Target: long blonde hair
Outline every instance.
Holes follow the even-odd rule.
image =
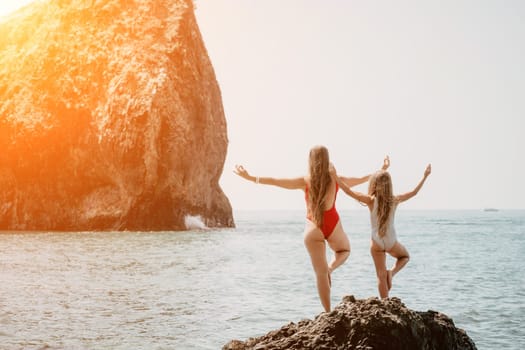
[[[310,150],[309,159],[309,164],[310,186],[308,193],[308,208],[313,221],[318,227],[322,227],[323,223],[323,218],[325,197],[332,180],[331,179],[329,171],[329,164],[330,164],[328,151],[326,147],[322,146],[315,146]]]
[[[369,181],[369,185],[368,194],[375,197],[377,201],[377,215],[379,224],[378,233],[381,238],[386,234],[386,227],[390,214],[393,209],[395,202],[393,192],[393,188],[390,174],[386,171],[380,170],[371,177]]]

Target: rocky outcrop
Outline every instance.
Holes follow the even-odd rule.
[[[48,0],[25,7],[0,23],[0,229],[41,230],[171,230],[184,229],[184,216],[199,216],[210,227],[234,226],[231,207],[219,184],[227,149],[227,132],[220,91],[195,19],[192,0]]]
[[[313,320],[304,320],[297,323],[291,323],[279,329],[257,338],[251,338],[245,341],[233,340],[224,346],[222,350],[273,349],[320,349],[396,349],[403,350],[412,349],[423,350],[454,349],[459,350],[476,349],[475,345],[464,331],[455,327],[452,319],[441,313],[433,311],[417,312],[409,309],[397,298],[384,299],[372,298],[364,300],[357,300],[352,296],[346,296],[340,304],[330,313],[322,313]]]

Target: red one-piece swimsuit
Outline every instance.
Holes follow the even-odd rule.
[[[323,224],[320,228],[325,238],[327,240],[332,233],[340,219],[339,215],[336,209],[335,205],[337,194],[339,187],[336,182],[336,190],[333,204],[331,208],[324,211],[323,216]],[[305,200],[308,201],[308,186],[306,186],[305,191]],[[306,218],[312,221],[311,215],[312,214],[308,213]]]

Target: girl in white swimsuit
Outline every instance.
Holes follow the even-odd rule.
[[[385,223],[385,228],[383,236],[380,233],[379,227],[378,208],[378,201],[375,196],[373,199],[373,206],[370,212],[371,230],[371,238],[383,251],[387,251],[391,250],[397,241],[396,230],[395,232],[394,221],[395,212],[398,203],[395,203],[391,206],[389,215]]]
[[[411,198],[417,194],[423,185],[426,179],[431,174],[431,165],[429,164],[425,170],[423,178],[413,190],[404,194],[398,195],[394,195],[392,189],[392,183],[390,175],[387,171],[380,170],[370,178],[369,185],[368,194],[365,194],[353,191],[340,180],[332,166],[331,170],[336,178],[341,189],[346,193],[355,199],[367,205],[370,211],[371,227],[371,246],[370,251],[374,261],[378,283],[378,290],[381,298],[387,298],[392,285],[392,278],[409,262],[409,255],[407,250],[397,239],[394,224],[394,218],[396,209],[399,203],[403,202]],[[388,253],[396,259],[394,266],[388,271],[386,267],[386,253]]]

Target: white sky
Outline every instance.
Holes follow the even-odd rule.
[[[221,88],[230,142],[221,185],[235,209],[301,209],[305,206],[302,192],[254,185],[236,176],[232,171],[235,164],[242,164],[255,176],[294,177],[306,174],[308,150],[315,144],[326,145],[339,173],[348,176],[360,176],[378,168],[385,154],[389,154],[392,161],[391,171],[396,194],[411,190],[421,178],[427,163],[432,163],[433,171],[419,195],[403,205],[411,209],[434,209],[525,208],[525,167],[520,155],[525,145],[522,135],[525,129],[525,1],[469,1],[447,0],[423,1],[273,0],[195,0],[198,22]],[[339,208],[360,208],[359,204],[341,192],[337,204]]]
[[[520,156],[525,146],[522,134],[525,129],[525,2],[518,0],[402,0],[397,1],[303,0],[195,0],[197,19],[222,92],[230,142],[221,185],[235,209],[304,209],[302,192],[255,185],[233,175],[234,164],[243,164],[255,176],[294,177],[306,174],[308,151],[312,145],[326,144],[340,175],[360,176],[378,168],[385,154],[389,154],[392,161],[391,171],[396,194],[412,189],[420,179],[427,163],[433,163],[433,172],[419,195],[403,206],[414,209],[525,208],[525,165]],[[1,1],[0,16],[32,1]],[[359,204],[341,192],[337,204],[339,208],[360,208]]]

